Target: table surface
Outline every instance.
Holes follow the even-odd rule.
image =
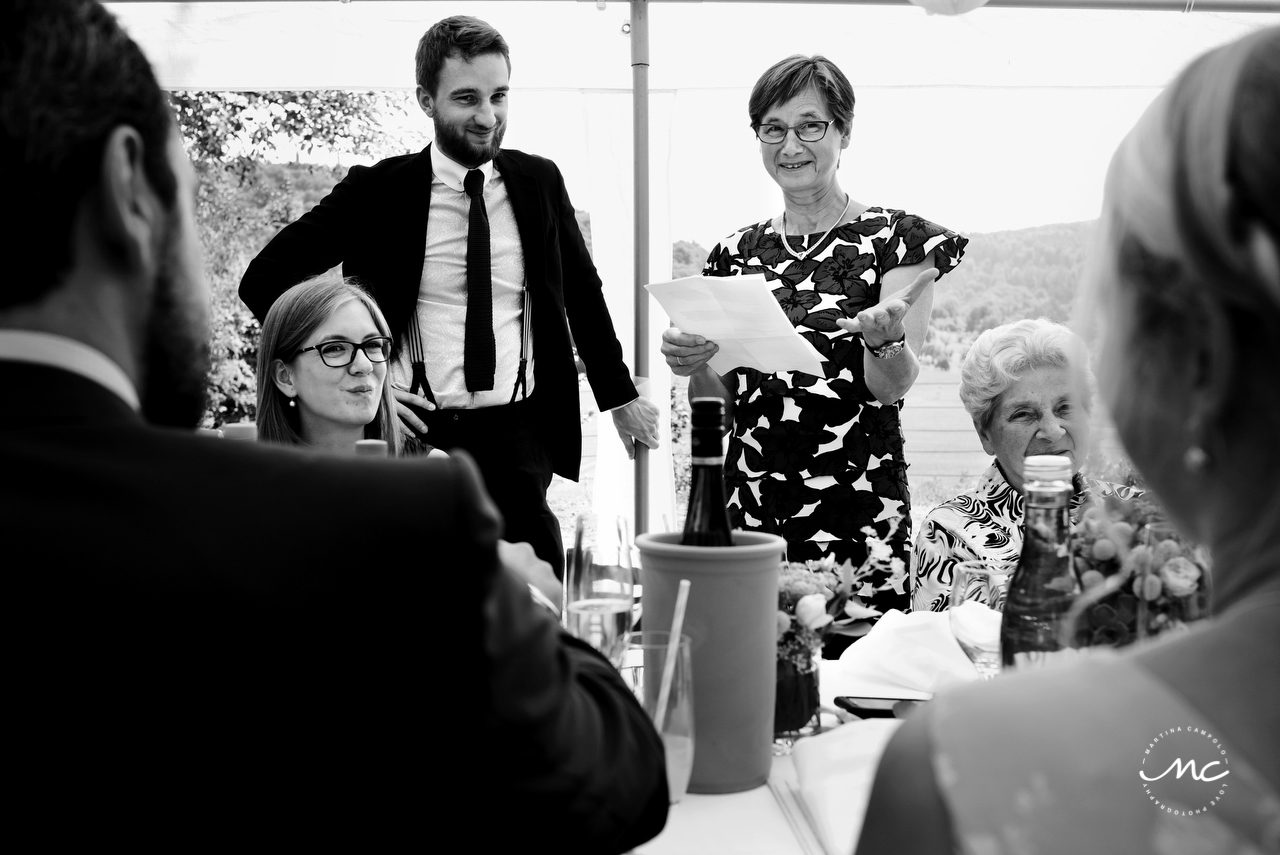
[[[845,830],[856,839],[879,752],[885,739],[874,735],[882,729],[866,728],[867,737],[851,731],[835,740],[821,738],[824,753],[829,752],[826,776],[844,765],[848,773],[835,772],[840,781],[822,777],[822,795],[809,794],[823,803],[812,806],[803,799],[792,755],[774,756],[768,784],[740,793],[717,795],[686,794],[678,804],[672,806],[663,833],[635,849],[633,855],[817,855],[850,855],[846,852],[830,852],[824,847],[823,834],[832,835],[829,818],[823,833],[815,831],[825,823],[812,810],[839,810]],[[836,675],[837,662],[823,660],[819,684],[824,708],[831,709],[835,695],[845,691]],[[837,717],[824,711],[822,721],[829,730],[838,724]],[[848,766],[839,758],[849,757]]]
[[[740,793],[717,795],[686,794],[679,803],[671,807],[666,826],[659,836],[634,850],[634,855],[705,855],[709,853],[729,853],[742,855],[825,855],[799,800],[794,765],[790,756],[774,756],[768,784]]]

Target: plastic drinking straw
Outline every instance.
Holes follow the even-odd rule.
[[[660,684],[655,721],[655,729],[661,734],[665,721],[667,704],[669,700],[671,685],[673,681],[676,659],[678,652],[690,585],[689,579],[680,579],[666,657]]]
[[[582,564],[581,559],[582,554],[585,522],[583,514],[577,514],[575,521],[574,537],[572,551],[567,563],[562,588],[562,597],[561,620],[563,628],[568,629],[568,609],[571,586],[576,584]]]
[[[616,520],[616,524],[619,542],[619,565],[630,573],[633,569],[631,562],[631,555],[632,541],[629,534],[629,522],[627,517],[619,515]]]

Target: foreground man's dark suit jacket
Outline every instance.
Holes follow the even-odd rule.
[[[367,461],[204,437],[146,426],[117,396],[77,374],[19,363],[0,363],[0,505],[4,572],[6,767],[9,821],[46,841],[87,840],[169,845],[180,851],[200,842],[330,845],[352,833],[360,851],[386,851],[383,842],[466,839],[479,851],[532,851],[544,844],[562,851],[621,852],[657,834],[668,806],[662,746],[647,717],[607,661],[566,636],[497,558],[498,517],[469,459]]]
[[[605,412],[637,397],[602,292],[602,284],[587,250],[559,170],[551,160],[513,150],[503,150],[493,161],[507,188],[520,235],[532,311],[536,422],[556,473],[577,481],[581,455],[581,423],[574,343],[583,362],[598,406]],[[432,175],[430,146],[419,153],[389,158],[369,167],[353,166],[341,183],[313,209],[277,234],[248,267],[238,290],[242,299],[261,321],[278,295],[302,280],[342,264],[344,275],[358,279],[371,291],[385,315],[398,349],[416,306],[424,260]]]

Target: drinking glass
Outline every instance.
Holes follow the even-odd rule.
[[[694,739],[691,658],[691,642],[689,636],[682,634],[678,642],[674,671],[660,732],[665,750],[670,802],[674,804],[680,801],[688,786],[693,764]],[[657,725],[661,680],[669,652],[671,634],[663,629],[632,633],[623,673],[645,710]]]
[[[1209,556],[1205,550],[1184,538],[1173,525],[1165,522],[1151,522],[1140,530],[1139,543],[1145,551],[1132,561],[1135,576],[1133,591],[1137,598],[1137,635],[1140,640],[1157,636],[1169,631],[1179,631],[1208,616],[1212,591]]]
[[[956,640],[984,680],[991,679],[1000,671],[1000,634],[1003,608],[1007,593],[1008,578],[1012,568],[984,560],[972,560],[956,563],[948,610],[949,623]]]
[[[627,548],[622,546],[616,533],[622,529],[597,523],[593,534],[586,535],[588,518],[579,517],[574,546],[567,563],[564,585],[564,626],[569,633],[590,644],[605,656],[617,667],[621,667],[632,622],[633,594],[633,572]]]

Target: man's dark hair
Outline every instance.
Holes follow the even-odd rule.
[[[6,0],[0,7],[0,161],[7,167],[7,206],[15,215],[0,237],[0,253],[10,270],[0,288],[0,310],[39,299],[59,281],[72,264],[72,226],[79,203],[98,178],[106,139],[116,127],[131,126],[143,138],[145,174],[166,205],[173,205],[177,182],[167,160],[166,148],[174,121],[166,99],[143,52],[96,0]]]
[[[416,53],[416,81],[428,93],[435,97],[440,72],[447,58],[454,56],[469,62],[477,56],[490,53],[500,53],[506,61],[509,74],[511,65],[508,45],[498,31],[482,20],[468,16],[454,16],[439,21],[427,30],[419,41]]]
[[[837,130],[843,135],[850,130],[854,112],[855,96],[850,82],[835,64],[821,55],[806,56],[797,54],[777,62],[758,79],[750,95],[748,109],[752,127],[758,125],[767,111],[775,105],[782,104],[812,88],[824,97]]]

